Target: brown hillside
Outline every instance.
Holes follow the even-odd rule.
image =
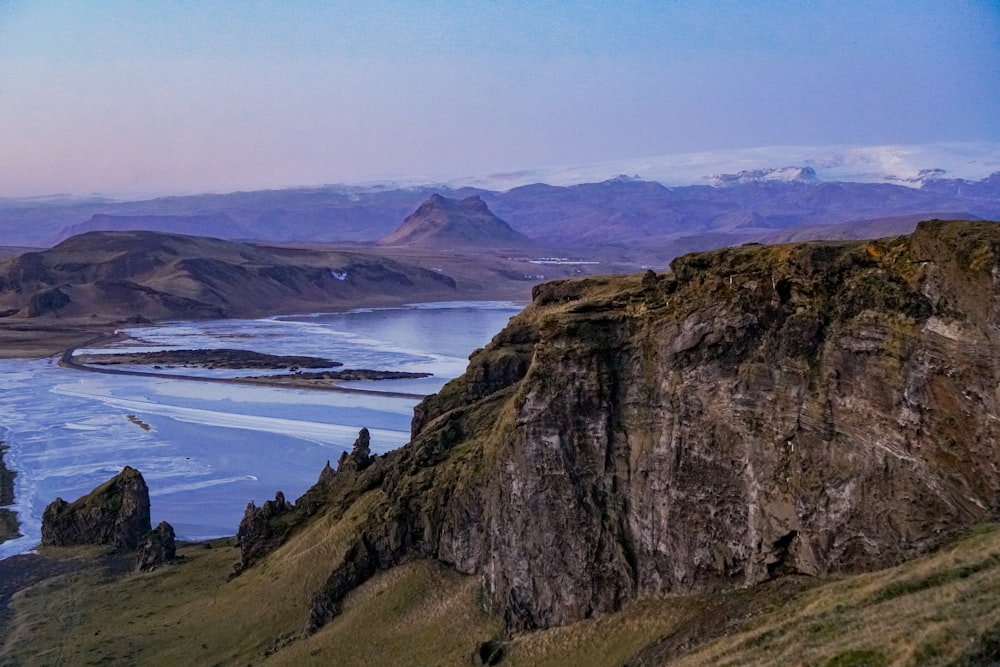
[[[381,241],[380,245],[434,248],[478,249],[523,248],[534,246],[531,240],[515,231],[505,222],[494,215],[478,195],[459,200],[450,199],[434,194],[412,214],[406,218],[400,227]]]
[[[365,300],[370,301],[448,297],[455,289],[455,282],[446,275],[388,259],[359,253],[311,251],[264,247],[209,238],[136,231],[122,232],[92,232],[71,238],[49,250],[26,253],[0,264],[0,312],[6,318],[142,317],[153,320],[214,318],[312,310],[328,310]]]

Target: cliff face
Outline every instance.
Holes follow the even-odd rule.
[[[414,556],[432,556],[483,578],[486,604],[505,616],[509,630],[557,625],[619,608],[630,600],[658,594],[746,586],[792,571],[811,575],[881,567],[910,557],[996,511],[1000,478],[997,442],[1000,399],[1000,227],[997,223],[923,222],[913,235],[873,241],[739,247],[675,259],[672,274],[581,279],[538,286],[532,304],[484,349],[472,355],[467,373],[421,404],[414,415],[412,444],[366,468],[362,487],[380,493],[380,504],[359,529],[358,542],[335,568],[313,605],[310,628],[336,613],[338,599],[374,572]],[[326,474],[308,497],[316,499],[361,472]]]

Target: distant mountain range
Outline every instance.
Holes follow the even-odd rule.
[[[969,142],[964,143],[808,146],[773,146],[655,155],[579,165],[529,169],[447,180],[452,187],[465,186],[501,190],[542,182],[554,185],[571,185],[603,181],[622,174],[671,186],[710,184],[717,179],[743,172],[811,169],[820,181],[879,183],[894,182],[917,187],[927,177],[979,180],[1000,169],[1000,142]]]
[[[453,200],[476,197],[516,233],[541,244],[585,252],[588,247],[614,251],[661,265],[677,254],[752,241],[763,241],[798,230],[794,238],[816,238],[814,234],[832,233],[839,238],[883,235],[876,221],[926,218],[1000,219],[1000,171],[980,180],[944,178],[934,169],[915,176],[920,183],[823,182],[811,168],[750,169],[714,178],[714,185],[665,186],[661,183],[629,177],[569,186],[531,184],[501,192],[472,188],[323,187],[164,198],[129,202],[47,200],[30,202],[0,201],[0,245],[44,247],[86,231],[141,229],[275,243],[376,243],[384,238],[395,244],[405,239],[392,235],[402,222],[433,194]],[[460,239],[451,234],[451,242],[468,244]],[[404,242],[419,243],[415,235]]]

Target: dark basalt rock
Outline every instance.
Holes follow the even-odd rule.
[[[134,549],[145,535],[150,532],[150,505],[148,488],[139,471],[127,466],[119,474],[95,489],[90,493],[71,503],[59,498],[46,507],[42,519],[42,545],[61,546],[86,544],[111,545],[119,548]]]
[[[414,558],[432,558],[482,578],[485,609],[504,617],[507,633],[560,625],[620,609],[631,601],[658,595],[741,588],[790,574],[819,576],[887,567],[930,550],[963,529],[996,516],[1000,493],[1000,224],[988,222],[932,221],[921,223],[913,235],[871,241],[738,247],[686,256],[672,262],[672,276],[607,276],[554,282],[535,288],[535,301],[484,349],[472,354],[468,371],[416,407],[410,444],[377,460],[355,478],[333,474],[328,488],[307,492],[338,511],[371,480],[382,478],[379,496],[357,530],[357,541],[314,599],[309,628],[334,615],[344,595],[376,572]]]
[[[500,640],[491,640],[481,643],[474,655],[473,662],[477,665],[485,665],[494,666],[500,664],[506,656],[507,650],[507,646],[505,642]]]
[[[372,577],[379,568],[379,564],[376,552],[365,535],[362,535],[358,541],[350,548],[344,558],[343,564],[332,572],[324,586],[313,598],[306,630],[308,634],[315,632],[328,621],[340,613],[342,600],[349,592],[365,581]]]
[[[282,491],[277,491],[275,498],[264,502],[259,509],[252,501],[248,504],[238,529],[237,538],[241,553],[241,559],[234,569],[234,577],[285,541],[289,533],[289,525],[283,518],[293,510],[293,505],[287,501]]]
[[[153,530],[148,533],[137,547],[137,571],[150,571],[167,562],[174,559],[176,555],[175,534],[173,527],[164,520]]]
[[[20,524],[16,512],[6,508],[14,504],[14,484],[17,473],[7,468],[4,461],[4,453],[8,448],[0,440],[0,543],[12,538],[20,536]]]
[[[372,460],[370,453],[370,435],[367,428],[361,428],[359,435],[353,445],[352,452],[348,455],[345,451],[341,456],[338,462],[338,472],[360,472],[366,468],[371,464]]]
[[[284,543],[294,528],[321,510],[337,513],[343,511],[362,494],[378,487],[383,483],[385,467],[373,464],[384,461],[382,457],[370,455],[370,433],[362,427],[350,453],[344,452],[341,456],[335,471],[327,461],[316,484],[293,504],[289,503],[279,490],[274,500],[266,501],[259,509],[252,502],[248,504],[237,534],[241,552],[240,562],[235,565],[233,576],[238,575]]]

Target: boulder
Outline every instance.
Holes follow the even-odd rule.
[[[175,531],[169,522],[163,521],[153,530],[148,533],[140,543],[137,550],[137,571],[150,571],[162,564],[176,558]]]
[[[42,545],[61,546],[86,544],[111,545],[120,548],[134,549],[151,528],[148,487],[139,471],[127,466],[120,473],[88,494],[71,503],[59,498],[47,506],[42,516]]]

